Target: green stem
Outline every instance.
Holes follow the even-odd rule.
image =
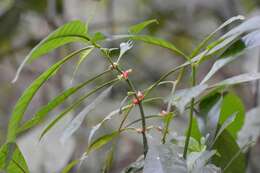
[[[183,154],[183,158],[186,159],[187,155],[187,154],[189,143],[190,138],[192,129],[193,115],[193,111],[195,99],[193,98],[192,98],[190,106],[189,122],[189,124],[188,129],[185,142],[184,150]],[[196,67],[193,63],[192,68],[192,86],[195,86],[196,84]]]
[[[142,123],[142,135],[143,139],[144,155],[145,158],[148,151],[148,143],[146,135],[146,129],[145,131],[146,127],[145,116],[144,110],[142,105],[142,101],[141,100],[138,104],[139,110],[141,115]],[[134,92],[134,96],[137,100],[138,99],[137,92],[132,82],[128,79],[126,79],[126,83],[127,83],[131,91]],[[123,70],[120,69],[119,65],[117,65],[113,68],[120,74],[122,74]],[[112,60],[109,56],[106,56],[108,60],[112,67],[114,66],[114,64]],[[95,47],[99,48],[101,51],[102,52],[106,55],[99,45],[95,45]]]

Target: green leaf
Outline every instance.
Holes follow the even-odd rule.
[[[39,111],[36,112],[32,119],[29,120],[22,125],[19,129],[19,133],[20,133],[28,129],[33,127],[38,124],[41,123],[48,114],[51,111],[59,105],[63,103],[66,99],[81,89],[93,81],[97,79],[105,74],[111,70],[107,70],[92,78],[85,81],[78,85],[67,89],[53,99],[46,105],[40,108]]]
[[[131,34],[136,34],[140,33],[143,29],[150,25],[154,23],[158,24],[158,21],[155,19],[151,19],[153,20],[148,20],[138,24],[134,25],[130,27],[129,32]]]
[[[52,126],[53,128],[55,124],[71,111],[77,107],[87,98],[98,91],[99,90],[116,82],[117,81],[119,80],[116,78],[97,87],[85,94],[81,97],[75,101],[67,108],[58,115],[55,119],[51,121],[43,131],[40,136],[40,139],[42,139],[45,134],[50,130],[51,130]]]
[[[242,101],[235,93],[231,92],[230,92],[224,96],[221,108],[219,123],[223,125],[226,120],[229,120],[227,119],[235,114],[236,114],[234,121],[232,121],[233,123],[229,125],[226,129],[233,137],[235,139],[237,138],[237,134],[242,127],[244,123],[245,114],[245,110],[244,105]]]
[[[225,129],[236,139],[238,131],[240,130],[244,122],[245,113],[245,109],[243,104],[241,100],[236,94],[232,92],[228,92],[222,93],[218,90],[213,91],[213,92],[206,96],[202,99],[201,100],[199,104],[200,114],[204,120],[204,122],[211,122],[211,124],[208,124],[208,128],[211,128],[214,132],[211,134],[215,137],[217,130],[218,125],[223,125],[228,119],[236,114],[234,121],[231,122],[234,122]],[[203,133],[205,134],[209,133],[209,129]],[[214,141],[214,138],[210,140]],[[221,103],[220,99],[222,99]]]
[[[84,42],[88,42],[89,40],[88,36],[87,35],[87,28],[86,24],[80,21],[73,21],[68,23],[67,23],[59,28],[53,32],[43,40],[31,50],[31,51],[26,57],[21,64],[18,69],[15,77],[13,81],[14,83],[18,78],[20,73],[24,66],[28,61],[30,62],[51,51],[65,44],[78,41]]]
[[[216,149],[219,154],[214,156],[212,159],[213,163],[218,166],[222,168],[222,171],[225,167],[225,169],[223,173],[245,173],[245,157],[243,153],[240,153],[240,149],[232,135],[228,133],[229,132],[225,130],[219,137],[217,141],[215,143],[213,147],[215,149]],[[231,161],[233,162],[229,164],[230,165],[226,165]],[[236,158],[233,157],[235,156],[238,155],[237,156]]]
[[[24,91],[22,95],[17,102],[13,110],[11,118],[9,122],[8,128],[7,141],[9,142],[13,142],[16,138],[17,132],[21,121],[27,108],[33,97],[42,85],[62,67],[62,65],[72,58],[74,56],[83,51],[87,49],[89,49],[89,47],[87,47],[74,52],[67,56],[63,59],[59,61],[55,64],[53,65],[47,70],[43,73]]]
[[[120,134],[120,132],[116,131],[109,134],[105,134],[107,135],[102,136],[94,141],[95,142],[91,143],[87,149],[86,154],[88,155],[92,152],[99,149],[100,148],[109,142]]]
[[[29,173],[29,170],[25,160],[20,150],[16,144],[14,143],[6,143],[8,144],[4,144],[0,149],[0,171],[6,170],[8,173]]]
[[[79,160],[74,160],[68,164],[62,171],[62,173],[69,173],[69,171],[70,171],[81,161]]]

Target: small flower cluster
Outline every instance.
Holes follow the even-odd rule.
[[[137,94],[137,98],[134,98],[132,102],[135,106],[136,105],[140,103],[144,98],[144,94],[140,91],[138,91]]]

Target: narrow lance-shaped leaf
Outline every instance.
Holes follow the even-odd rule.
[[[245,19],[244,16],[238,15],[239,16],[235,16],[229,19],[222,24],[213,32],[208,35],[199,45],[192,53],[192,57],[198,54],[201,49],[209,42],[207,41],[210,41],[216,33],[225,27],[236,21],[243,20]]]
[[[49,102],[48,103],[48,104],[40,108],[31,119],[25,122],[19,129],[19,133],[20,133],[28,129],[33,127],[38,124],[42,122],[42,121],[48,114],[50,112],[55,108],[61,104],[69,97],[87,85],[93,81],[97,79],[105,74],[111,70],[107,70],[92,78],[87,80],[84,82],[74,87],[69,88],[64,91]]]
[[[247,73],[240,75],[229,78],[222,81],[218,83],[211,86],[210,87],[210,88],[213,87],[223,86],[228,85],[226,86],[231,85],[233,85],[241,83],[248,82],[256,80],[259,80],[260,78],[260,73]]]
[[[206,59],[212,56],[217,55],[219,56],[223,54],[228,48],[230,46],[236,42],[241,34],[242,33],[238,33],[236,34],[231,36],[227,38],[221,38],[214,42],[209,45],[204,51],[197,55],[192,59],[192,62],[196,62],[200,63],[204,61]]]
[[[225,38],[229,37],[238,33],[243,33],[253,31],[259,29],[260,29],[260,17],[258,16],[254,16],[256,17],[253,17],[244,21],[244,22],[231,30],[221,37],[221,38]]]
[[[24,66],[28,61],[32,61],[35,60],[41,56],[65,44],[72,42],[78,41],[87,42],[89,39],[87,35],[87,28],[86,24],[80,21],[72,21],[62,26],[53,32],[32,49],[31,51],[26,57],[21,64],[18,69],[15,77],[13,80],[14,83],[18,78],[20,73]]]
[[[102,102],[107,95],[108,95],[112,88],[112,86],[103,91],[95,100],[94,100],[86,107],[71,121],[64,131],[60,139],[62,143],[65,143],[66,140],[80,127],[86,116],[86,115]]]
[[[7,141],[10,142],[14,141],[16,137],[17,131],[19,127],[20,121],[21,121],[28,106],[32,99],[35,94],[44,83],[62,67],[62,65],[72,58],[74,56],[87,49],[89,49],[89,47],[87,47],[74,52],[67,56],[63,59],[57,62],[57,63],[53,65],[47,70],[38,77],[23,93],[22,95],[17,102],[13,110],[13,112],[11,118],[9,122],[8,129]]]
[[[140,33],[143,29],[150,25],[154,23],[157,23],[158,25],[158,21],[155,19],[151,19],[153,20],[148,20],[138,24],[134,25],[130,27],[129,32],[131,34],[136,34]]]
[[[168,49],[177,54],[183,57],[188,60],[188,57],[180,50],[170,42],[163,39],[151,36],[145,35],[117,35],[112,38],[112,40],[123,39],[139,40],[140,41],[146,42],[146,43],[158,46]]]
[[[46,133],[54,127],[56,123],[69,113],[71,111],[77,107],[87,98],[98,91],[99,90],[107,86],[109,86],[114,83],[118,81],[117,77],[116,79],[114,79],[103,84],[97,87],[85,94],[74,102],[67,108],[58,115],[55,119],[51,121],[43,131],[40,136],[40,141]]]

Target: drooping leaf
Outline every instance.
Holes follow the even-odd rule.
[[[214,86],[210,86],[210,87],[214,87],[225,86],[238,84],[246,82],[254,81],[255,80],[259,80],[260,78],[260,73],[247,73],[243,74],[229,78],[222,81],[218,83],[213,85]]]
[[[185,109],[185,107],[192,99],[193,98],[199,96],[202,92],[206,90],[208,86],[205,84],[203,85],[198,85],[194,87],[186,89],[183,89],[175,92],[175,94],[168,99],[172,99],[171,103],[178,108],[181,113],[183,113]]]
[[[111,86],[105,90],[98,96],[76,116],[69,124],[65,129],[60,139],[62,143],[66,143],[65,142],[81,125],[88,113],[93,110],[97,106],[101,103],[110,92],[112,88],[112,86]]]
[[[219,154],[214,156],[212,159],[213,163],[218,166],[221,167],[222,171],[225,167],[226,168],[224,172],[222,173],[235,173],[233,172],[240,173],[245,173],[245,157],[243,153],[239,152],[241,150],[240,149],[233,137],[225,130],[224,130],[215,143],[213,147],[215,149],[216,149]],[[226,167],[230,160],[233,160],[228,167]],[[239,153],[237,157],[236,158],[232,158],[238,153]]]
[[[92,152],[96,150],[97,150],[103,146],[108,143],[120,134],[120,132],[116,131],[114,132],[113,132],[109,134],[102,136],[94,141],[94,142],[90,144],[88,148],[87,147],[86,155],[88,155]]]
[[[13,81],[14,82],[17,80],[22,69],[27,62],[35,60],[41,56],[63,45],[71,42],[80,41],[85,42],[89,41],[89,39],[87,35],[87,28],[86,24],[80,21],[72,21],[60,27],[48,36],[32,49],[30,53],[28,54],[19,67],[17,71],[17,73]]]
[[[29,120],[22,125],[19,129],[19,133],[24,131],[35,126],[36,125],[42,122],[42,121],[48,114],[50,112],[59,105],[63,103],[66,99],[81,89],[93,81],[97,79],[105,74],[110,71],[106,70],[108,71],[105,71],[92,78],[85,81],[80,84],[76,85],[78,86],[71,87],[67,89],[53,99],[46,105],[41,107],[35,114],[32,119]]]
[[[83,51],[87,49],[89,49],[89,47],[87,47],[74,52],[67,56],[63,59],[59,61],[55,64],[53,65],[47,70],[38,77],[23,93],[22,95],[17,102],[13,110],[12,115],[9,122],[8,129],[7,141],[10,142],[14,141],[21,121],[27,108],[33,97],[42,85],[62,67],[62,65],[72,58],[74,56]]]
[[[148,20],[138,24],[134,25],[130,27],[129,32],[131,34],[136,34],[140,33],[143,29],[150,25],[154,23],[158,24],[158,21],[155,19],[151,19],[153,20]]]
[[[26,162],[18,146],[14,143],[5,143],[0,149],[0,171],[4,171],[4,170],[9,173],[29,173],[29,170]]]
[[[117,81],[118,81],[118,79],[114,79],[101,85],[97,87],[85,94],[74,102],[67,108],[58,115],[55,119],[51,121],[43,131],[40,136],[40,139],[42,139],[44,135],[56,125],[56,123],[69,113],[71,111],[77,107],[87,98],[98,91],[99,90],[107,86],[109,86]]]

